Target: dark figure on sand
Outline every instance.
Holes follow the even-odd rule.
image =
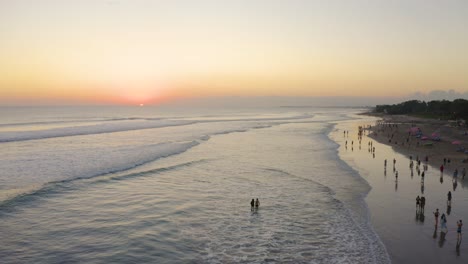
[[[448,199],[447,203],[450,207],[451,205],[452,195],[450,190],[447,195]]]
[[[435,225],[437,228],[439,217],[439,209],[436,209],[436,212],[433,212],[433,213],[435,217]]]
[[[441,232],[447,232],[447,225],[446,227],[447,220],[445,214],[442,214],[440,220],[441,218]]]
[[[421,198],[420,200],[419,194],[416,198],[416,208],[417,210],[420,209],[420,204]]]
[[[253,198],[250,203],[251,207],[254,207],[255,203],[255,201]]]
[[[255,207],[258,208],[260,204],[258,197],[255,202]]]
[[[460,221],[457,221],[457,244],[459,245],[461,241],[462,235],[462,224],[463,226],[462,220],[458,220]]]

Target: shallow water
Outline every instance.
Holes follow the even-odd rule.
[[[0,138],[7,157],[0,162],[1,197],[3,201],[0,205],[0,263],[7,263],[84,263],[232,263],[263,263],[267,262],[298,263],[388,263],[386,250],[370,226],[369,213],[363,199],[370,188],[360,176],[338,157],[337,145],[327,137],[337,121],[348,119],[349,109],[299,109],[265,109],[248,112],[224,112],[214,116],[201,112],[157,114],[121,112],[114,117],[110,113],[80,117],[78,113],[48,117],[40,128],[31,130],[27,117],[4,120]],[[250,199],[259,197],[261,204],[258,209],[250,209]],[[8,132],[8,127],[26,126],[24,133]],[[53,123],[72,117],[75,125]],[[92,121],[93,125],[82,125]]]

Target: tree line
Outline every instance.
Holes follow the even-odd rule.
[[[392,115],[401,114],[422,116],[434,118],[447,119],[461,119],[468,120],[468,100],[462,99],[456,99],[452,101],[444,100],[435,100],[427,102],[418,100],[412,100],[403,102],[398,104],[388,105],[377,105],[375,108],[375,112],[380,113],[384,113]]]

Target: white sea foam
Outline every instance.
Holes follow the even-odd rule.
[[[0,138],[7,157],[0,161],[0,192],[31,186],[39,187],[24,199],[19,198],[0,208],[0,219],[8,229],[0,227],[5,238],[0,245],[0,257],[3,263],[23,262],[32,259],[39,263],[64,261],[127,263],[132,262],[173,263],[192,262],[215,263],[231,262],[350,263],[387,263],[388,259],[384,247],[370,227],[367,217],[356,217],[355,207],[363,206],[362,196],[369,188],[350,167],[338,159],[335,144],[326,135],[332,128],[332,123],[346,118],[346,111],[332,113],[284,114],[280,117],[266,113],[247,116],[180,117],[176,119],[163,119],[107,120],[95,125],[82,125],[17,133],[0,133]],[[248,204],[250,197],[260,197],[262,203],[259,211],[251,210]]]

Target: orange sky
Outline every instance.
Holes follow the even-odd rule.
[[[468,92],[468,33],[465,27],[468,23],[468,3],[461,1],[301,1],[297,0],[287,1],[142,1],[100,1],[6,0],[0,2],[0,102],[53,102],[139,104],[155,103],[181,97],[228,96],[403,96],[418,92],[453,89],[459,92]]]

